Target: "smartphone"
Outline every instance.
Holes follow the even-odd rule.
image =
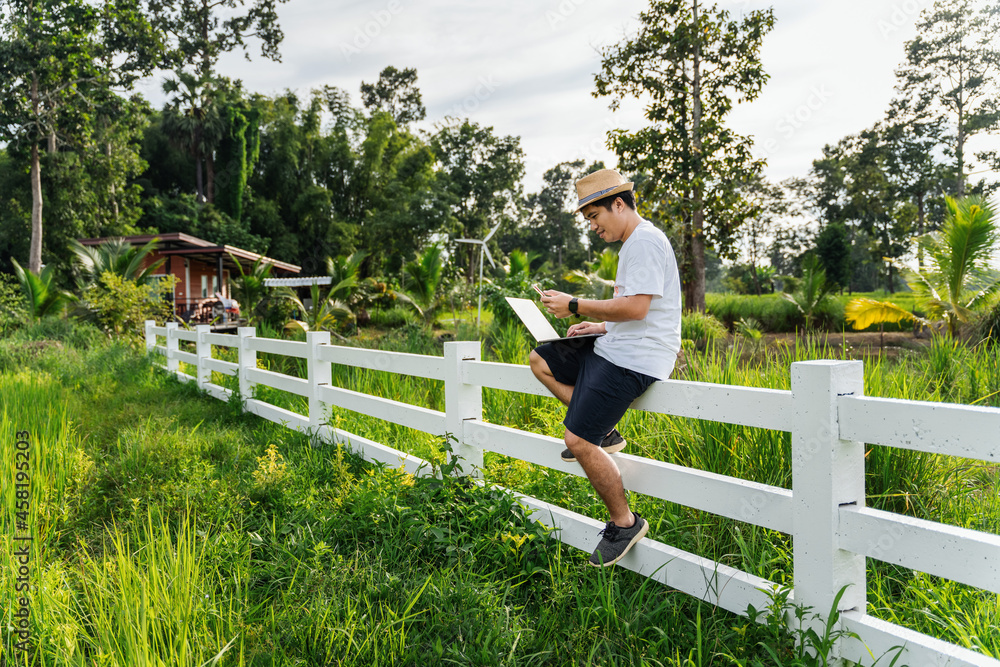
[[[543,290],[536,284],[532,284],[532,288],[541,296],[544,296]]]

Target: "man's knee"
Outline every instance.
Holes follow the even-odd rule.
[[[530,368],[536,378],[540,378],[544,375],[552,375],[546,360],[534,350],[532,350],[529,355],[529,362]]]
[[[579,453],[589,447],[593,447],[593,444],[583,439],[567,429],[564,436],[564,441],[568,449],[575,455],[579,455]]]

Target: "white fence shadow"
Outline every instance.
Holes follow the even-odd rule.
[[[621,453],[615,455],[626,489],[792,535],[793,539],[794,602],[824,614],[830,610],[839,591],[847,587],[838,607],[840,629],[856,633],[860,640],[844,638],[836,648],[837,658],[868,664],[885,654],[884,664],[902,647],[897,665],[923,666],[1000,665],[999,660],[866,615],[866,558],[874,558],[1000,594],[1000,536],[864,507],[864,442],[997,463],[1000,459],[1000,409],[962,405],[864,397],[861,361],[810,361],[791,364],[791,391],[670,380],[655,383],[631,408],[665,414],[791,432],[793,490],[766,485]],[[430,474],[430,466],[423,460],[323,423],[327,406],[337,406],[436,435],[453,434],[467,469],[480,469],[487,450],[582,477],[581,467],[561,461],[562,440],[482,421],[482,387],[546,396],[550,395],[525,366],[480,361],[480,342],[446,342],[444,358],[330,345],[329,332],[310,332],[305,343],[255,337],[254,328],[240,328],[237,336],[211,333],[207,324],[190,331],[146,321],[146,349],[165,356],[165,369],[224,401],[231,391],[211,382],[212,371],[238,377],[240,398],[249,412],[328,441],[342,442],[364,458],[402,467],[411,473]],[[617,564],[735,613],[746,615],[748,605],[766,609],[773,582],[646,538]],[[445,381],[445,408],[442,412],[331,386],[331,363]],[[516,494],[540,522],[556,528],[553,535],[562,542],[590,552],[601,522],[528,496]],[[253,387],[261,384],[308,398],[308,417],[253,398]],[[257,369],[257,351],[306,359],[307,379]],[[226,362],[212,357],[212,346],[237,348],[239,362]],[[181,340],[195,343],[195,354],[179,350]],[[181,361],[196,367],[194,376],[179,371]],[[810,620],[822,637],[822,619]]]

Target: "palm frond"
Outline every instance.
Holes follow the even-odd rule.
[[[856,330],[865,329],[874,324],[895,323],[906,320],[926,321],[893,303],[880,301],[871,298],[859,297],[852,300],[845,305],[845,319]]]

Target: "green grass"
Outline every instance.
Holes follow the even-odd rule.
[[[205,396],[153,369],[148,360],[85,329],[48,323],[0,341],[0,432],[4,479],[11,479],[13,433],[27,429],[33,433],[31,525],[34,535],[31,665],[202,665],[219,656],[218,665],[590,664],[687,665],[773,663],[764,644],[790,663],[794,652],[790,637],[704,604],[624,570],[600,571],[585,566],[586,554],[556,542],[507,495],[455,479],[416,478],[359,460],[335,446],[311,447],[305,437]],[[871,447],[866,461],[869,505],[996,533],[1000,527],[1000,496],[995,471],[985,465],[882,447]],[[628,413],[621,427],[632,453],[781,486],[791,485],[787,434],[645,413]],[[869,597],[874,615],[998,656],[996,596],[882,564],[869,566]],[[908,352],[895,360],[866,364],[866,394],[1000,406],[1000,363],[993,352],[937,341],[926,354]],[[782,583],[791,583],[790,537],[633,493],[656,539]],[[787,389],[789,365],[796,360],[837,356],[815,340],[741,357],[710,346],[704,354],[691,352],[682,379]],[[487,479],[603,520],[605,511],[585,479],[487,453]],[[486,420],[559,436],[564,409],[553,399],[485,389]],[[334,367],[335,385],[443,410],[443,384],[354,368]],[[335,409],[330,421],[353,432],[441,464],[448,459],[440,438]],[[495,328],[483,346],[486,358],[524,364],[529,346],[518,329]],[[441,343],[419,327],[408,326],[376,341],[385,349],[441,354]],[[14,583],[7,567],[0,569],[1,628],[12,620]],[[303,377],[300,361],[260,355],[261,365]],[[3,554],[11,554],[12,499],[4,485]],[[263,389],[268,401],[304,412],[303,398]],[[14,637],[0,630],[0,648],[10,664]]]
[[[804,318],[795,305],[778,294],[761,295],[706,294],[706,311],[718,319],[732,332],[738,320],[752,318],[761,323],[766,333],[789,333],[801,330],[804,325]],[[816,325],[818,329],[829,332],[854,331],[844,320],[844,308],[851,299],[865,297],[895,303],[909,311],[921,314],[912,292],[899,292],[892,294],[884,292],[872,292],[835,295],[818,311]],[[884,331],[910,331],[913,323],[903,322],[884,325]],[[879,331],[878,325],[873,325],[864,331]]]

